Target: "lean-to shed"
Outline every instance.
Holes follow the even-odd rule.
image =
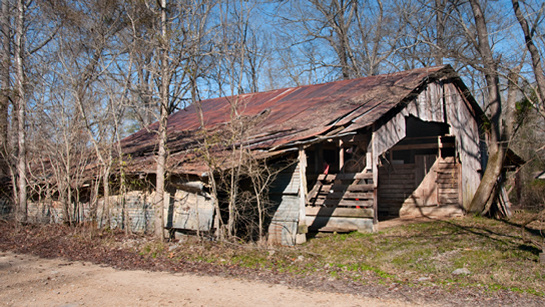
[[[461,215],[469,204],[480,182],[481,151],[487,149],[480,140],[480,126],[483,113],[461,80],[450,66],[446,65],[362,78],[204,100],[200,104],[205,125],[201,126],[196,106],[191,106],[170,116],[168,120],[168,152],[167,169],[170,177],[172,203],[179,203],[170,210],[169,227],[202,230],[213,228],[212,209],[207,189],[209,175],[202,149],[205,137],[217,169],[227,169],[238,166],[231,153],[233,148],[249,150],[256,159],[268,159],[272,163],[297,162],[282,170],[270,188],[271,199],[277,202],[268,228],[270,241],[288,245],[294,244],[308,229],[320,231],[373,231],[378,220],[395,216],[446,216]],[[156,134],[147,130],[142,130],[122,140],[123,154],[128,157],[126,171],[133,174],[153,175],[155,171]],[[240,128],[238,138],[233,137],[235,126]],[[205,227],[198,226],[196,219],[204,219]],[[158,128],[156,123],[148,129]]]

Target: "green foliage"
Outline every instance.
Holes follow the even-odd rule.
[[[516,123],[522,123],[527,116],[532,107],[532,102],[526,98],[523,99],[515,103],[515,111]]]

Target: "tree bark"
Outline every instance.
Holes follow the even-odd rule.
[[[533,33],[530,31],[529,26],[527,21],[522,14],[518,0],[512,0],[513,9],[519,23],[524,33],[525,41],[526,46],[531,56],[532,60],[532,65],[537,85],[537,94],[539,102],[539,106],[541,113],[545,112],[545,76],[544,71],[542,66],[540,53],[538,49],[535,45],[533,41]]]
[[[168,109],[169,101],[168,92],[169,88],[168,53],[168,47],[166,11],[166,0],[161,0],[161,40],[160,44],[161,48],[161,59],[160,110],[160,115],[158,137],[159,141],[158,148],[156,175],[156,188],[155,203],[154,226],[154,233],[157,238],[164,238],[163,228],[164,216],[164,203],[165,181],[166,146],[167,138]]]
[[[482,64],[481,68],[485,76],[487,87],[490,115],[489,148],[490,158],[486,169],[480,184],[476,192],[468,209],[471,212],[482,212],[485,208],[488,202],[494,197],[496,190],[496,182],[501,173],[505,149],[503,145],[500,131],[502,107],[499,88],[498,63],[494,60],[492,51],[488,40],[489,36],[487,31],[486,22],[482,9],[478,0],[469,0],[474,16],[478,42],[478,50],[482,59]]]
[[[26,113],[25,81],[24,77],[23,56],[23,46],[24,18],[25,10],[23,0],[17,0],[17,7],[16,28],[15,51],[16,72],[17,110],[18,124],[17,131],[18,150],[17,157],[17,168],[18,204],[18,219],[22,222],[26,222],[27,218],[27,200],[26,155],[26,137],[25,133]]]
[[[10,23],[8,1],[6,0],[2,0],[1,6],[2,16],[0,22],[2,23],[1,27],[2,35],[1,73],[0,71],[1,77],[0,81],[2,86],[0,96],[0,161],[5,161],[6,157],[6,149],[8,141],[8,116],[9,100],[10,78]],[[5,171],[5,166],[3,162],[0,165],[0,174]]]
[[[505,137],[512,137],[514,132],[514,126],[519,123],[515,123],[516,102],[517,98],[518,86],[519,74],[522,68],[522,64],[509,71],[508,75],[508,90],[507,103],[505,123],[504,132]]]
[[[443,65],[443,59],[444,55],[443,55],[445,47],[444,44],[445,22],[445,17],[444,19],[445,12],[444,12],[446,5],[445,0],[435,0],[435,6],[436,28],[436,44],[435,65]]]

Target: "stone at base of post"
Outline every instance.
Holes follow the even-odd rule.
[[[296,237],[296,244],[301,244],[306,243],[306,233],[308,233],[308,226],[304,224],[298,226],[298,229]]]
[[[301,244],[306,243],[306,234],[297,234],[296,237],[296,244]]]
[[[539,262],[543,264],[545,264],[545,253],[540,253],[539,256]]]

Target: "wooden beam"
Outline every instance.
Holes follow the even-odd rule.
[[[372,207],[373,205],[373,200],[358,200],[360,201],[352,200],[346,200],[322,199],[318,199],[313,203],[317,206],[336,207],[334,206],[345,207]]]
[[[373,197],[373,193],[364,193],[344,192],[334,192],[332,193],[324,193],[328,199],[362,199],[362,200],[366,199],[370,199]]]
[[[374,232],[373,219],[371,218],[354,218],[332,217],[311,216],[307,216],[307,222],[310,229],[328,232],[348,232],[352,231],[369,232]]]
[[[373,218],[374,216],[373,210],[368,208],[343,208],[321,207],[306,207],[307,216],[316,216],[337,217],[341,217],[362,218]]]
[[[397,145],[390,149],[395,151],[402,150],[423,149],[431,149],[450,148],[454,148],[454,144],[450,143],[448,143],[440,145],[437,143],[427,143],[423,144],[417,144]]]
[[[321,174],[318,176],[318,180],[325,181],[343,180],[364,179],[369,179],[373,178],[373,175],[369,173],[339,173],[337,174]]]
[[[359,192],[372,192],[373,190],[373,185],[371,184],[348,185],[339,184],[327,184],[325,185],[321,185],[319,192],[314,190],[313,194],[309,193],[309,197],[313,197],[318,194],[321,193],[329,193],[329,191],[340,192],[344,191]]]

